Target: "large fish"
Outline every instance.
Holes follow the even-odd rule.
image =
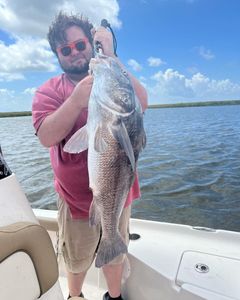
[[[89,66],[94,78],[92,89],[89,101],[87,124],[76,132],[66,144],[64,150],[71,153],[78,153],[88,148],[88,166],[90,187],[93,193],[93,200],[90,208],[89,217],[91,226],[101,223],[102,231],[102,235],[95,263],[96,267],[100,267],[108,263],[121,254],[127,252],[127,246],[124,242],[118,230],[119,220],[128,194],[134,180],[139,153],[145,145],[146,141],[145,132],[143,126],[143,116],[141,107],[135,94],[130,80],[128,76],[113,58],[107,57],[103,55],[99,55],[92,60]]]

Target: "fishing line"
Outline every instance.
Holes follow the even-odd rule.
[[[102,19],[101,21],[101,25],[102,27],[107,28],[111,31],[113,38],[113,45],[114,55],[117,57],[118,56],[116,50],[117,52],[117,40],[113,30],[110,24],[106,19]],[[96,52],[101,54],[102,46],[100,42],[96,42],[95,49]]]

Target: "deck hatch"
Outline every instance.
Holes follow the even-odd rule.
[[[240,287],[239,283],[240,273],[240,260],[232,258],[194,251],[187,251],[183,253],[179,266],[176,278],[176,285],[181,286],[184,284],[190,284],[194,286],[226,296],[238,299],[240,294]]]

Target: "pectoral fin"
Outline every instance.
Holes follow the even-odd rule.
[[[65,145],[63,149],[65,152],[74,153],[79,153],[87,149],[88,149],[88,134],[87,127],[85,124],[85,126],[81,128],[73,134],[73,135],[68,141]]]
[[[126,153],[130,161],[132,168],[132,169],[134,172],[136,167],[134,154],[131,142],[125,125],[121,120],[120,122],[117,126],[112,129],[112,132],[115,138],[120,144],[122,148]]]
[[[97,128],[95,133],[94,146],[95,151],[99,152],[103,152],[107,148],[107,144],[105,140],[104,141],[103,130],[101,123]]]

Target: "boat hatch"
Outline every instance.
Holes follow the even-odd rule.
[[[200,288],[206,292],[207,291],[235,299],[239,299],[240,291],[239,279],[240,277],[240,260],[232,258],[194,251],[187,251],[183,253],[183,254],[180,262],[176,279],[176,284],[181,287],[186,284],[194,286]]]

